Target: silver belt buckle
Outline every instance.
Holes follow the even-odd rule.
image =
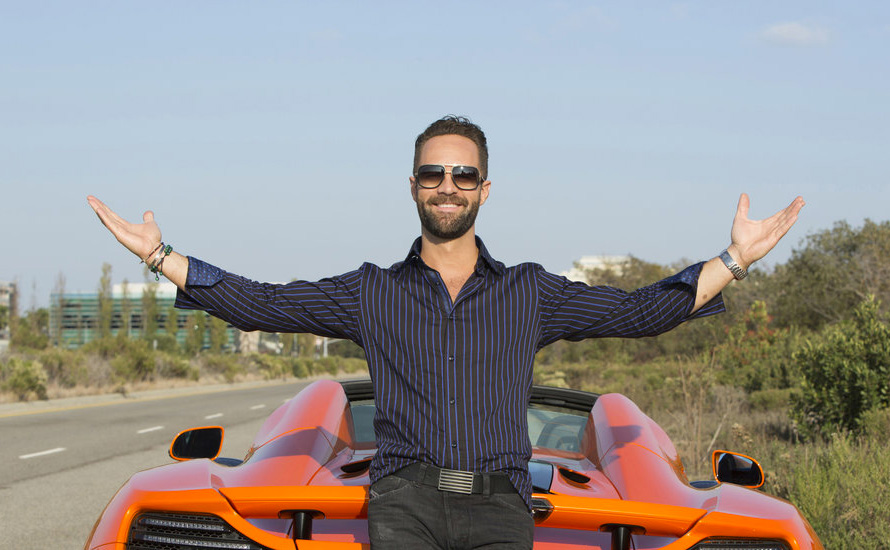
[[[474,473],[469,471],[465,471],[445,469],[440,469],[438,484],[437,488],[441,491],[446,491],[467,494],[472,494]]]

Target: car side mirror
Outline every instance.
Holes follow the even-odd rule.
[[[185,430],[179,433],[173,441],[168,452],[171,458],[181,461],[202,458],[214,459],[219,455],[222,445],[224,434],[223,428],[219,426],[209,426]]]
[[[742,454],[721,450],[715,450],[712,455],[712,465],[715,478],[718,482],[735,484],[751,488],[760,488],[764,483],[764,475],[761,465],[754,459]]]

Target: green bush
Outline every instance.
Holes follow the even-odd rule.
[[[33,393],[38,399],[47,399],[47,374],[42,364],[38,361],[25,360],[13,357],[8,361],[3,370],[3,389],[13,393],[20,401],[27,401]]]
[[[799,392],[795,389],[791,388],[783,389],[767,389],[753,392],[748,395],[748,403],[753,410],[763,411],[780,410],[786,410]]]
[[[295,377],[300,378],[308,378],[311,374],[311,361],[308,359],[299,358],[295,358],[291,363],[292,369],[292,373]]]
[[[110,336],[93,340],[83,345],[80,350],[88,354],[95,354],[105,359],[110,359],[128,353],[132,342],[134,342],[124,335],[120,334],[117,336]]]
[[[286,378],[291,371],[290,360],[286,357],[261,354],[254,354],[249,357],[263,375],[266,380],[281,379]]]
[[[344,362],[343,358],[336,356],[321,357],[316,361],[317,369],[318,371],[332,375],[336,375],[340,370],[341,366]]]
[[[203,365],[210,373],[221,374],[226,382],[230,383],[234,382],[239,375],[243,375],[246,371],[245,367],[239,362],[238,358],[232,355],[215,355],[209,354],[201,357],[201,361]]]
[[[172,353],[179,353],[181,350],[174,335],[163,333],[155,333],[151,341],[152,344],[157,351]]]
[[[155,355],[149,347],[148,341],[140,340],[125,340],[122,346],[122,352],[110,361],[114,378],[120,383],[149,380],[155,377],[156,366]]]
[[[887,441],[890,437],[890,408],[884,408],[882,409],[872,410],[865,413],[862,418],[861,425],[863,435],[878,441],[882,440]]]
[[[718,379],[721,383],[741,387],[750,392],[772,389],[781,389],[793,387],[799,384],[800,375],[793,360],[793,353],[799,344],[796,330],[787,329],[775,329],[771,327],[772,319],[768,312],[766,302],[756,300],[745,313],[740,321],[730,326],[726,339],[716,350],[716,360],[720,368]]]
[[[829,434],[843,430],[858,431],[864,412],[890,406],[890,327],[879,318],[879,303],[869,298],[857,307],[851,320],[827,327],[820,332],[818,339],[808,341],[795,356],[804,379],[800,396],[794,403],[794,416],[805,434],[816,433]]]
[[[78,350],[67,350],[59,348],[49,348],[38,354],[38,359],[46,371],[49,383],[54,383],[63,388],[71,388],[89,384],[89,375],[85,355]]]
[[[157,356],[157,374],[159,378],[183,378],[195,381],[199,380],[200,376],[200,369],[196,366],[192,365],[188,360],[173,354],[165,353],[159,353]]]

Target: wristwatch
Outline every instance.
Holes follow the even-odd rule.
[[[736,280],[743,280],[748,274],[747,270],[741,268],[729,253],[727,249],[724,249],[719,256],[725,265],[732,273]]]

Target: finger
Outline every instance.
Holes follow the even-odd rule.
[[[115,212],[106,205],[103,204],[104,211],[106,212],[110,219],[111,219],[116,223],[122,227],[125,227],[131,224],[122,218]]]
[[[750,201],[749,196],[745,193],[741,193],[738,204],[737,209],[736,218],[747,219],[750,205]]]
[[[774,234],[779,238],[783,237],[797,221],[799,212],[805,204],[805,202],[802,197],[798,196],[789,206],[772,216],[768,221],[772,223],[774,227]]]
[[[109,224],[114,222],[109,218],[108,213],[108,208],[100,201],[93,196],[88,197],[88,202],[91,207],[99,218],[103,225],[110,229]]]

